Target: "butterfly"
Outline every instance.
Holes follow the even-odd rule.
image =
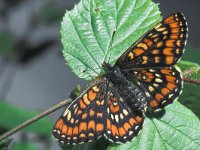
[[[92,82],[88,88],[74,101],[70,105],[55,124],[53,131],[53,136],[61,142],[67,144],[78,144],[93,141],[103,136],[110,141],[117,143],[124,143],[133,139],[141,129],[144,121],[144,113],[153,112],[161,109],[165,106],[173,102],[181,93],[183,82],[179,69],[174,66],[180,59],[184,51],[187,37],[187,23],[184,16],[180,13],[176,13],[171,15],[156,25],[131,46],[119,57],[114,66],[111,66],[109,63],[103,62],[102,66],[105,72]]]

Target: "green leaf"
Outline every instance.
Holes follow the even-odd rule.
[[[131,45],[140,37],[153,26],[161,20],[160,13],[157,5],[150,0],[82,0],[73,10],[67,11],[62,22],[61,27],[61,34],[63,46],[63,52],[65,59],[72,70],[78,77],[83,78],[88,80],[95,77],[99,75],[101,71],[101,65],[103,61],[114,63],[119,56]],[[112,37],[114,31],[116,31],[113,38]]]
[[[184,87],[183,92],[179,99],[180,102],[184,105],[190,109],[200,118],[200,85],[197,85],[189,83],[184,82]],[[200,80],[200,66],[198,64],[185,61],[182,61],[177,65],[181,68],[182,72],[189,72],[191,73],[187,75],[187,79],[188,78],[196,80]]]
[[[12,139],[6,139],[2,141],[0,141],[0,150],[8,150],[8,148],[12,141]]]
[[[13,128],[27,120],[39,114],[38,112],[34,111],[27,110],[10,104],[5,102],[0,101],[0,114],[1,112],[0,126],[8,130]],[[51,120],[47,117],[44,118],[32,124],[24,129],[23,131],[29,131],[42,135],[46,136],[50,136],[51,134],[52,127],[53,125]]]
[[[38,150],[38,146],[35,144],[30,142],[26,143],[28,142],[24,142],[20,143],[16,143],[12,146],[12,150]]]
[[[187,149],[196,150],[200,148],[200,132],[199,134],[200,128],[200,122],[199,120],[192,112],[177,101],[172,104],[166,107],[166,112],[162,114],[157,114],[156,116],[148,117],[146,117],[144,122],[143,127],[140,133],[131,143],[127,144],[118,145],[110,146],[107,150],[142,150],[168,150],[179,149],[177,150]],[[163,117],[160,118],[158,117],[159,115]]]

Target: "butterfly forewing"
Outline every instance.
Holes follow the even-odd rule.
[[[185,46],[187,35],[187,25],[186,21],[184,17],[181,13],[177,13],[170,16],[161,22],[159,23],[153,28],[149,31],[126,51],[118,60],[116,64],[116,65],[120,66],[121,69],[127,69],[142,68],[149,67],[147,68],[156,67],[166,67],[171,66],[177,63],[182,55]]]

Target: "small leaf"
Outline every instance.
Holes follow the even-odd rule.
[[[164,114],[159,114],[155,117],[154,115],[151,119],[151,117],[146,117],[144,122],[143,127],[140,133],[131,143],[119,145],[115,145],[115,147],[111,146],[106,150],[133,150],[131,149],[140,150],[151,150],[149,149],[158,150],[164,150],[181,149],[179,150],[186,149],[192,149],[196,150],[199,149],[200,145],[200,132],[199,134],[200,128],[200,122],[198,118],[188,109],[178,102],[177,101],[172,104],[166,107],[166,112]],[[158,116],[159,115],[163,116],[160,119]]]
[[[189,83],[184,82],[184,87],[183,92],[179,99],[180,102],[184,105],[190,109],[200,118],[200,85],[197,85]],[[182,61],[177,65],[181,68],[182,72],[187,72],[191,73],[186,76],[186,77],[194,80],[200,80],[200,66],[198,64],[185,61]]]
[[[13,128],[27,120],[39,114],[38,113],[38,112],[27,110],[21,108],[10,104],[5,102],[0,102],[1,117],[0,122],[0,126],[8,130]],[[29,131],[40,134],[40,135],[49,136],[51,135],[51,130],[53,125],[51,120],[47,117],[44,118],[32,124],[24,129],[23,131]]]
[[[6,139],[2,141],[0,141],[0,150],[8,150],[8,148],[12,141],[12,139]]]
[[[99,75],[101,71],[101,66],[103,61],[110,62],[114,63],[119,56],[131,45],[148,30],[157,23],[161,20],[160,13],[157,5],[150,0],[82,0],[73,10],[67,11],[62,22],[61,28],[61,32],[63,47],[63,52],[65,59],[72,70],[78,77],[83,78],[88,80],[95,77]],[[112,37],[113,33],[116,29],[113,39]]]
[[[21,143],[16,143],[12,146],[12,150],[38,150],[38,146],[35,144],[30,142],[26,143],[28,142],[25,142]]]

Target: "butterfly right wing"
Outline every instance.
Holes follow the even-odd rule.
[[[101,81],[100,78],[97,82],[92,85],[81,94],[81,96],[69,106],[63,114],[58,120],[55,124],[53,131],[53,136],[61,142],[67,144],[77,144],[91,141],[95,140],[101,136],[102,136],[106,129],[105,130],[106,120],[106,104],[105,100],[106,90],[106,84],[103,79]]]

